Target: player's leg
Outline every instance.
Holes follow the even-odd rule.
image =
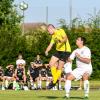
[[[4,83],[4,76],[0,76],[0,80],[2,80],[1,84],[2,88],[2,90],[5,90]]]
[[[30,81],[30,88],[33,89],[34,89],[33,77],[31,76],[29,77]]]
[[[62,84],[61,86],[62,78],[60,76],[58,84],[58,89],[61,90],[62,90]]]
[[[60,78],[58,77],[61,77],[62,70],[66,61],[68,58],[70,54],[69,52],[60,52],[59,55],[60,55],[59,58],[59,62],[58,67],[57,74],[55,82]]]
[[[16,79],[13,75],[12,79],[13,85],[13,90],[15,90],[16,86]]]
[[[68,99],[69,97],[71,86],[71,81],[76,78],[74,76],[73,74],[67,74],[69,75],[65,78],[67,78],[65,82],[65,86],[66,96]]]
[[[23,79],[25,85],[26,83],[26,75],[23,75]]]
[[[53,81],[54,85],[61,76],[62,70],[62,69],[64,65],[65,62],[60,60],[59,60],[57,69],[55,77]]]
[[[49,64],[50,66],[51,71],[52,75],[54,81],[55,80],[55,76],[57,71],[57,67],[56,64],[58,60],[58,58],[54,56],[52,56]]]
[[[9,82],[8,83],[8,78],[9,77],[5,76],[5,88],[8,88]]]
[[[80,81],[79,88],[76,90],[82,90],[82,86],[83,80],[81,78]]]
[[[42,89],[42,76],[38,75],[40,76],[36,78],[38,87],[38,89]]]
[[[49,78],[47,74],[46,79],[46,90],[49,84]]]
[[[88,73],[84,73],[83,78],[84,84],[84,88],[85,98],[88,98],[89,90],[89,83],[88,78],[89,80],[89,74]]]

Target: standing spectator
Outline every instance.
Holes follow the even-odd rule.
[[[19,64],[22,64],[24,68],[26,64],[26,62],[23,58],[21,53],[20,55],[19,53],[18,58],[16,61],[16,65],[18,68]]]
[[[42,67],[43,66],[43,62],[40,57],[40,55],[37,55],[36,59],[34,61],[34,65],[37,67]]]

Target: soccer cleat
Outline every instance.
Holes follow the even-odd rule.
[[[69,99],[71,97],[67,96],[64,96],[64,99]]]
[[[5,87],[2,87],[2,90],[5,90]]]
[[[88,99],[90,97],[86,96],[85,95],[84,99]]]
[[[50,85],[47,86],[47,89],[51,89],[52,88],[57,84],[52,82],[48,84]]]

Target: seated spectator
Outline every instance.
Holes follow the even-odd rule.
[[[36,59],[34,61],[34,66],[37,68],[41,69],[42,65],[43,67],[43,62],[40,57],[40,55],[37,55]],[[38,85],[41,90],[41,84],[42,86],[40,74],[39,76],[39,81]]]
[[[40,88],[40,85],[39,85],[39,67],[36,67],[35,65],[34,62],[30,62],[30,66],[28,70],[28,73],[30,77],[30,82],[31,82],[31,89],[37,89],[37,88]],[[38,84],[36,85],[36,84]],[[38,86],[37,86],[38,85]]]
[[[6,67],[4,79],[5,81],[5,87],[8,88],[10,82],[14,82],[15,81],[14,74],[14,65],[9,65]]]
[[[26,80],[25,69],[23,66],[24,65],[20,63],[20,65],[19,63],[15,71],[16,82],[17,80],[17,82],[21,82],[21,84],[25,85],[26,84]]]
[[[47,83],[47,72],[45,64],[44,66],[42,66],[39,72],[39,76],[41,84],[40,85],[42,89],[42,81],[46,81],[46,85]]]
[[[36,59],[34,61],[34,66],[39,67],[43,66],[43,63],[40,57],[40,55],[37,55]]]
[[[19,66],[17,65],[22,64],[24,68],[26,64],[26,62],[23,58],[21,53],[20,55],[19,53],[18,58],[16,61],[16,66]]]

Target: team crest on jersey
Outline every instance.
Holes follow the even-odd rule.
[[[84,54],[84,51],[81,51],[81,54]]]

